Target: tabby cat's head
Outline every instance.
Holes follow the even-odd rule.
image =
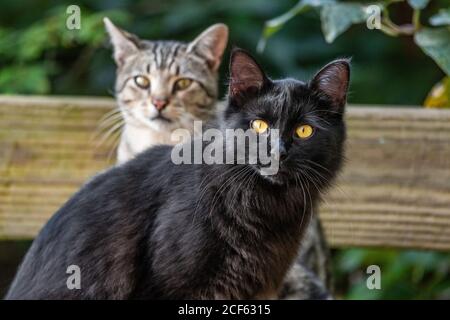
[[[118,103],[127,124],[138,126],[147,126],[157,131],[191,127],[193,120],[203,120],[209,117],[213,110],[213,107],[218,95],[217,75],[222,56],[227,43],[228,35],[228,28],[222,24],[218,24],[211,26],[190,43],[186,43],[171,41],[153,41],[141,40],[136,36],[119,29],[109,19],[105,18],[104,22],[114,48],[114,58],[118,67],[115,90]]]

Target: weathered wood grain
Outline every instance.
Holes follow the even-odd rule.
[[[319,212],[329,241],[334,247],[365,246],[412,248],[443,250],[450,250],[450,112],[415,108],[387,108],[355,106],[349,108],[347,115],[348,123],[347,164],[336,185],[329,193]],[[114,160],[114,139],[109,139],[99,146],[96,132],[100,119],[115,106],[112,99],[104,98],[74,97],[54,98],[40,97],[0,96],[0,239],[32,238],[46,221],[70,196],[89,177],[113,164]]]

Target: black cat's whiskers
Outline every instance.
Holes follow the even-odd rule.
[[[199,187],[200,191],[200,195],[198,197],[196,207],[195,206],[193,217],[194,215],[194,222],[197,215],[197,211],[200,205],[203,198],[211,185],[217,181],[214,180],[208,181],[208,183],[202,188],[203,183],[208,180],[208,178],[215,175],[216,173],[212,169],[202,180]],[[241,168],[237,166],[230,166],[229,170],[225,170],[217,177],[215,178],[220,179],[225,175],[241,169]],[[224,185],[222,184],[221,188]]]
[[[244,177],[245,179],[250,172],[250,168],[247,166],[245,166],[236,176],[232,183],[231,180],[228,184],[228,186],[230,186],[236,183],[238,183],[232,192],[231,199],[229,205],[234,205],[235,196],[237,195],[237,191],[239,191],[243,185]],[[225,188],[222,192],[226,192]],[[220,193],[219,196],[220,198]]]
[[[238,166],[238,168],[237,172],[233,174],[229,177],[227,179],[219,188],[214,194],[211,207],[208,215],[211,216],[212,213],[215,207],[221,196],[228,186],[232,184],[240,178],[244,172],[246,172],[249,168],[250,167],[243,165],[245,166]]]
[[[313,212],[313,202],[311,194],[311,192],[310,188],[306,188],[306,190],[308,194],[310,202],[310,205],[308,207],[309,212],[307,212],[307,221],[308,225],[310,223]]]
[[[237,203],[236,201],[238,193],[243,190],[248,190],[247,188],[248,184],[252,182],[257,174],[255,170],[252,170],[253,167],[247,166],[247,170],[244,171],[237,180],[238,186],[237,184],[231,198],[230,205],[236,205]],[[241,226],[245,226],[245,229],[252,233],[256,236],[258,236],[258,229],[253,225],[248,223],[249,219],[253,218],[250,216],[245,216],[235,215],[234,218]],[[245,207],[245,203],[238,203],[240,208]],[[247,199],[250,197],[244,197]]]
[[[301,174],[303,174],[307,180],[311,182],[316,190],[317,190],[321,198],[324,198],[324,194],[320,189],[327,185],[327,181],[329,181],[330,177],[327,177],[316,169],[309,165],[306,165],[306,164],[302,162],[305,161],[311,164],[316,164],[316,163],[308,159],[303,159],[301,162],[296,164],[296,168],[301,169]],[[329,170],[322,166],[322,168],[328,171],[329,173]]]
[[[306,196],[302,181],[301,181],[299,176],[298,173],[295,173],[294,176],[296,184],[301,187],[302,192],[303,196],[303,207],[302,218],[300,223],[300,227],[302,225],[303,221],[303,216],[305,215],[306,207]]]
[[[242,178],[241,184],[240,184],[239,188],[235,188],[235,190],[232,196],[231,204],[234,204],[237,198],[238,194],[238,193],[241,189],[245,189],[245,188],[248,184],[249,181],[251,181],[251,179],[255,173],[249,166],[248,169],[249,170],[246,170]]]
[[[211,171],[207,173],[200,183],[199,187],[201,191],[200,194],[199,201],[202,199],[203,191],[206,191],[211,184],[215,182],[214,180],[210,181],[208,181],[208,179],[215,174],[216,174],[214,170],[211,170]],[[238,167],[233,166],[228,170],[224,170],[217,178],[219,179],[223,177],[224,175],[228,173],[232,170],[236,170],[237,168]],[[207,180],[208,182],[207,184],[203,185],[204,181],[205,183]],[[196,211],[195,209],[194,212]]]
[[[243,173],[247,171],[249,167],[244,165],[245,166],[238,166],[236,172],[226,179],[215,193],[213,197],[211,209],[209,213],[211,215],[212,211],[220,197],[226,189],[229,186],[239,178]]]
[[[301,161],[305,161],[313,165],[315,165],[324,170],[329,174],[333,173],[329,170],[329,169],[318,163],[312,160],[308,159],[304,159]]]
[[[315,181],[322,187],[326,184],[326,182],[328,179],[316,169],[310,166],[304,164],[300,164],[299,167],[299,168],[307,170],[307,171],[303,173],[312,173],[318,180],[319,181]],[[317,187],[316,189],[318,189]],[[313,181],[314,183],[314,180]]]
[[[219,179],[225,175],[226,174],[231,173],[231,176],[227,178],[226,179],[221,185],[217,191],[215,192],[213,197],[212,204],[209,211],[208,215],[209,217],[214,209],[216,202],[216,197],[217,195],[228,183],[230,181],[239,175],[243,168],[241,167],[232,166],[230,170],[225,170],[221,175],[220,173]],[[205,186],[205,191],[207,191],[210,184],[214,183],[216,181],[212,181]],[[201,202],[201,197],[198,201],[198,204]],[[197,206],[194,212],[195,213],[198,208],[198,205]],[[194,219],[196,215],[194,213]],[[235,172],[233,174],[233,171],[237,171]]]
[[[251,170],[247,170],[242,180],[240,188],[236,188],[232,198],[232,203],[235,203],[238,198],[238,192],[242,189],[246,189],[246,188],[252,179],[254,174],[255,173]],[[241,205],[245,205],[243,204],[241,203]],[[240,198],[243,199],[243,197]]]
[[[316,162],[308,159],[304,159],[304,161],[306,161],[312,165],[314,165],[321,169],[322,170],[326,170],[324,171],[328,172],[326,173],[331,175],[332,174],[330,170]],[[337,185],[333,187],[346,197],[348,198],[350,196],[338,185]],[[328,181],[331,178],[327,177],[323,177],[324,179],[324,181]]]
[[[320,179],[316,176],[314,176],[318,173],[313,168],[305,166],[301,166],[302,169],[307,170],[303,172],[305,179],[306,179],[311,182],[314,187],[317,191],[320,198],[322,200],[328,205],[328,203],[322,191],[321,191],[319,186],[321,183]]]
[[[200,188],[202,188],[203,184],[207,179],[210,175],[215,174],[213,173],[215,172],[211,171],[203,178],[200,184]],[[244,160],[245,163],[245,156],[243,157],[238,158],[235,160],[235,164],[239,164],[240,161]],[[224,171],[219,177],[223,177],[227,172],[228,171]],[[237,167],[233,165],[233,168],[235,168]],[[208,185],[209,184],[205,185],[208,186]]]
[[[200,183],[200,195],[195,208],[194,213],[196,213],[198,209],[198,207],[201,202],[201,201],[209,186],[214,183],[214,181],[208,182],[208,183],[204,185],[205,181],[207,181],[210,176],[214,174],[214,171],[211,171],[204,177]],[[233,170],[237,170],[241,166],[232,165],[231,170],[227,170],[223,172],[223,173],[219,175],[219,178],[222,178],[225,174],[229,173]],[[242,157],[240,157],[236,158],[235,163],[238,163],[244,160],[245,163],[245,156]],[[248,167],[248,171],[253,171],[253,175],[256,173],[254,169],[250,166],[245,166]]]
[[[308,210],[309,212],[309,216],[311,216],[312,206],[313,204],[311,195],[309,189],[306,184],[304,186],[304,182],[301,174],[300,173],[296,173],[300,181],[302,187],[303,197],[303,211],[300,223],[300,228],[304,227],[303,226],[304,218],[308,213],[305,211]],[[309,204],[306,203],[307,199],[306,198],[306,194],[307,192],[310,200]],[[308,222],[309,224],[309,219]]]
[[[326,201],[325,197],[324,199],[324,194],[321,190],[327,183],[328,179],[327,179],[319,172],[315,169],[311,167],[305,167],[308,173],[308,175],[310,175],[315,187],[323,199]],[[317,181],[317,185],[316,183]]]

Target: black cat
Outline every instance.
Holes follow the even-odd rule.
[[[152,148],[131,161],[97,176],[72,197],[49,221],[35,240],[25,258],[7,295],[6,299],[239,299],[276,297],[286,274],[296,256],[307,216],[320,200],[320,194],[333,180],[341,165],[345,138],[344,109],[349,79],[349,63],[345,60],[338,60],[326,65],[308,84],[291,79],[273,81],[267,77],[252,57],[242,50],[234,49],[231,57],[228,105],[217,129],[252,129],[258,134],[271,135],[271,130],[279,129],[280,137],[278,145],[280,165],[277,175],[262,176],[260,164],[186,164],[176,165],[171,160],[171,146],[161,146]],[[66,282],[69,276],[66,272],[69,265],[79,266],[81,273],[80,289],[69,289]]]

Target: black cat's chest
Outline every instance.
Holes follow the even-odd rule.
[[[148,281],[152,283],[158,283],[158,289],[164,296],[176,298],[247,298],[268,297],[277,290],[297,251],[301,235],[304,210],[304,204],[301,191],[291,188],[273,187],[255,174],[252,178],[233,179],[232,173],[227,176],[219,172],[210,171],[198,176],[197,182],[190,184],[197,187],[186,190],[178,190],[176,186],[171,192],[165,195],[168,199],[159,207],[150,242],[151,269],[156,278]]]
[[[227,298],[268,298],[272,292],[276,292],[297,251],[302,232],[303,203],[298,197],[294,197],[289,190],[282,190],[278,193],[273,192],[269,193],[262,186],[254,185],[249,188],[239,190],[236,195],[236,191],[230,188],[229,193],[224,193],[211,213],[211,225],[219,240],[223,259],[220,270],[216,276],[229,284],[228,288],[240,288],[235,293],[233,290],[222,293]]]

